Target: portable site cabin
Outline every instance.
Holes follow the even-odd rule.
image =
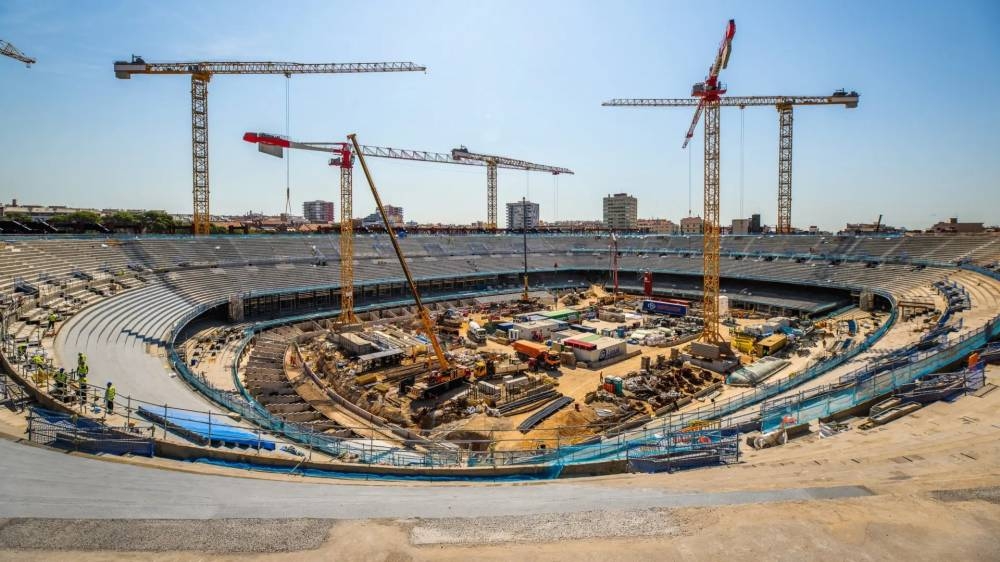
[[[756,354],[759,356],[766,356],[770,355],[784,347],[787,343],[788,339],[786,335],[782,333],[775,333],[758,341],[754,346]]]

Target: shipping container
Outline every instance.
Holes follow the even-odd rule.
[[[670,302],[647,300],[643,300],[640,309],[640,311],[650,314],[658,314],[684,317],[687,313],[687,306],[676,302]]]

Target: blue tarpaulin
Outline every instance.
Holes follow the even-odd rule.
[[[248,429],[225,423],[229,418],[217,414],[213,416],[207,413],[189,411],[157,406],[140,406],[138,411],[140,415],[159,424],[165,424],[170,429],[187,437],[193,436],[203,441],[220,442],[226,444],[274,450],[275,446],[274,441],[261,438],[258,434]]]

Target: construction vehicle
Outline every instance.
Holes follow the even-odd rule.
[[[537,367],[552,370],[558,369],[561,363],[559,353],[545,345],[526,340],[516,340],[510,344],[522,359],[527,359],[534,362]]]
[[[134,75],[191,75],[192,137],[193,201],[192,229],[194,235],[206,235],[210,233],[208,132],[207,98],[209,82],[213,75],[224,74],[283,75],[287,78],[294,74],[350,74],[376,72],[393,72],[426,71],[425,67],[407,62],[352,63],[330,63],[308,64],[285,62],[182,62],[148,63],[141,57],[133,55],[130,61],[115,61],[114,66],[115,77],[121,79],[130,79]]]
[[[378,210],[414,299],[423,329],[433,348],[438,367],[427,379],[411,388],[411,397],[425,398],[437,395],[468,379],[471,374],[466,368],[451,364],[445,355],[434,329],[434,324],[427,309],[424,305],[418,289],[401,249],[393,226],[387,214],[355,134],[347,135],[360,163]]]
[[[470,321],[468,325],[467,336],[470,340],[478,344],[485,344],[487,335],[487,331],[474,321]]]
[[[4,40],[0,39],[0,54],[24,63],[29,67],[37,61],[34,58],[27,56],[10,43]]]

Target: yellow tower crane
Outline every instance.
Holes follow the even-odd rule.
[[[208,84],[212,76],[218,74],[261,74],[290,76],[294,74],[353,74],[358,73],[424,71],[425,67],[409,62],[341,63],[321,63],[309,64],[286,62],[182,62],[148,63],[141,57],[133,56],[131,61],[119,61],[114,63],[115,76],[120,79],[129,79],[134,75],[191,75],[192,137],[193,201],[192,228],[195,235],[210,234],[208,133]]]
[[[857,107],[859,100],[859,93],[852,91],[838,90],[827,96],[729,96],[720,98],[718,102],[720,106],[745,108],[751,106],[772,106],[776,108],[779,116],[778,206],[776,231],[781,234],[791,233],[792,173],[793,106],[840,105],[848,109]],[[614,99],[603,103],[604,106],[657,107],[693,107],[700,105],[700,100],[696,98],[664,99],[660,98],[642,98],[640,99]]]

